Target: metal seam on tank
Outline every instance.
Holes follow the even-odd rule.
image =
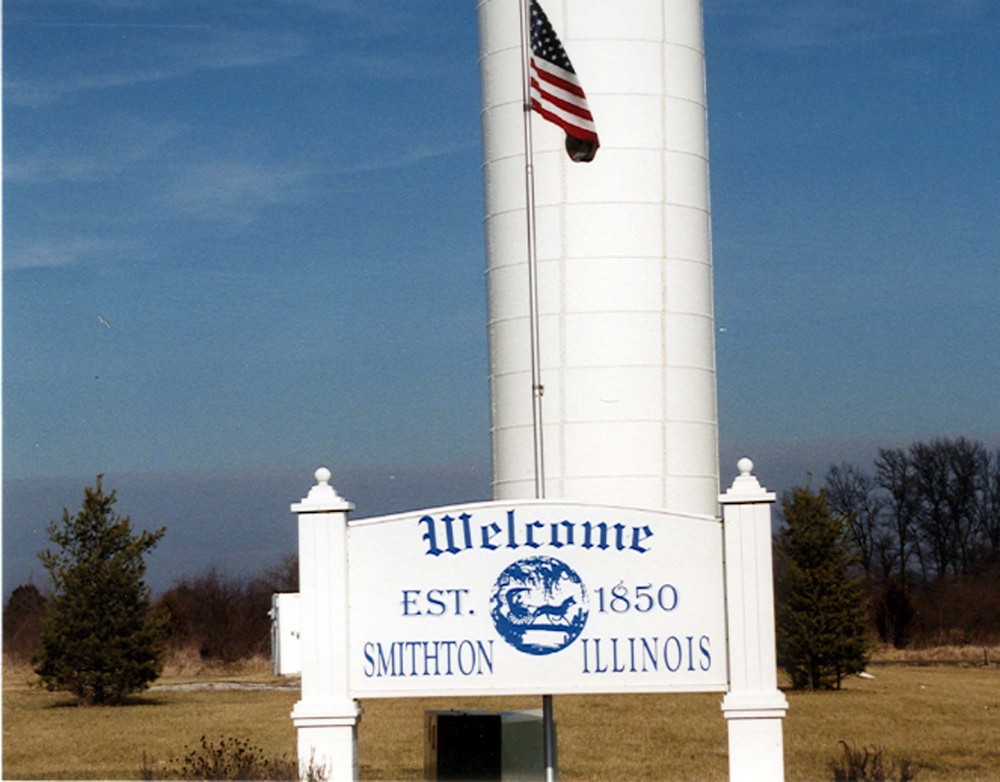
[[[571,207],[582,207],[625,205],[651,206],[693,211],[707,214],[711,214],[707,208],[686,203],[671,201],[649,200],[622,200],[609,201],[586,201],[574,203]],[[523,206],[520,210],[513,208],[505,209],[487,213],[485,220],[496,216],[513,214],[523,210]],[[539,205],[539,211],[550,209],[561,208],[566,205],[552,202]]]
[[[647,316],[661,312],[673,315],[678,315],[707,321],[711,323],[714,319],[711,313],[697,310],[693,311],[663,308],[655,310],[651,309],[641,310],[614,309],[602,310],[574,310],[566,314],[574,316],[615,315],[638,315]],[[487,319],[487,326],[526,320],[530,316],[517,314],[494,318]],[[550,317],[565,314],[561,312],[549,311],[541,313],[543,317]]]
[[[675,94],[669,94],[662,91],[632,91],[628,92],[612,91],[589,90],[587,94],[589,98],[600,97],[617,97],[662,98],[669,102],[679,104],[688,109],[708,110],[705,101]],[[480,109],[479,114],[480,118],[503,109],[512,109],[519,108],[523,102],[521,98],[505,98],[501,100],[484,104]],[[535,151],[539,154],[553,154],[557,150],[549,149]]]
[[[659,430],[660,445],[663,461],[663,469],[660,478],[661,505],[669,507],[668,488],[668,477],[673,473],[668,446],[668,434],[669,420],[667,379],[664,377],[660,395],[661,411]],[[664,260],[661,289],[661,366],[665,369],[670,366],[667,327],[667,303],[669,299],[670,282],[666,264]],[[666,115],[667,97],[666,91],[667,77],[667,60],[665,47],[660,47],[660,83],[663,87],[658,115],[660,122],[660,139],[667,139]],[[663,209],[661,213],[660,240],[662,257],[666,259],[668,247],[669,233],[667,210]],[[668,190],[668,182],[667,155],[661,151],[661,194],[662,202],[667,202]],[[661,38],[665,38],[666,13],[661,18]]]
[[[662,261],[665,257],[657,255],[633,255],[624,256],[599,255],[591,256],[574,256],[574,260],[595,261],[619,261],[623,259],[642,261]],[[669,255],[664,259],[673,262],[703,266],[711,269],[712,263],[701,258],[693,258],[675,255]],[[488,276],[493,272],[512,268],[524,265],[525,261],[514,261],[507,263],[499,263],[487,267],[484,272]],[[552,263],[560,259],[554,258],[538,258],[540,263]]]
[[[575,364],[570,367],[573,371],[592,369],[612,369],[616,370],[629,369],[653,369],[664,368],[675,369],[714,375],[716,370],[708,367],[692,364],[674,364],[670,365],[650,364],[640,364],[633,363],[619,365],[609,364]],[[496,378],[511,377],[530,374],[529,370],[509,369],[492,373],[492,377]]]
[[[596,423],[614,428],[623,424],[638,424],[657,423],[661,419],[645,417],[613,419]],[[495,431],[532,430],[532,422],[526,423],[496,425]],[[677,423],[688,425],[710,426],[714,425],[714,421],[698,418],[678,419]],[[565,419],[564,424],[581,425],[592,425],[596,422],[586,418],[577,418],[575,419]]]

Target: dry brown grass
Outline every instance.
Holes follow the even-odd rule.
[[[151,765],[179,757],[196,747],[202,734],[214,740],[227,736],[245,737],[275,756],[294,753],[294,729],[288,715],[298,695],[296,691],[242,690],[191,691],[154,689],[120,707],[89,707],[77,705],[70,695],[40,691],[5,675],[3,696],[3,779],[138,779],[145,753]]]
[[[952,662],[959,662],[973,664],[982,664],[987,660],[992,664],[1000,664],[1000,646],[977,646],[973,645],[957,646],[940,646],[924,648],[900,649],[888,645],[876,647],[871,654],[872,664],[905,662],[917,664],[927,662],[937,663]]]
[[[908,756],[919,766],[918,781],[1000,779],[1000,667],[901,664],[872,667],[875,679],[850,678],[841,692],[789,693],[790,710],[784,724],[786,775],[789,781],[830,779],[828,762],[840,753],[839,741],[883,745],[893,759]],[[164,761],[195,745],[201,735],[245,737],[274,756],[294,751],[294,731],[289,716],[298,691],[193,691],[153,690],[129,707],[89,708],[74,706],[71,697],[30,688],[30,668],[4,669],[4,778],[135,778],[144,754]],[[560,778],[565,782],[600,780],[721,780],[727,777],[726,726],[720,710],[721,694],[687,695],[561,696],[554,699],[558,729]],[[423,772],[423,719],[425,710],[484,708],[494,710],[540,708],[540,698],[492,699],[410,699],[366,701],[358,734],[362,779],[420,779]],[[265,682],[269,677],[252,671],[240,675],[229,671],[223,677],[230,681]],[[168,684],[206,678],[187,675]]]
[[[193,647],[188,647],[171,651],[166,660],[163,673],[163,678],[190,677],[236,676],[271,676],[271,663],[268,657],[260,655],[230,663],[202,659],[197,649]]]

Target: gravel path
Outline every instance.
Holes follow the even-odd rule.
[[[263,690],[285,690],[292,691],[299,690],[301,685],[298,678],[273,682],[206,681],[198,682],[155,684],[150,687],[150,691],[229,691],[238,690],[242,691]]]

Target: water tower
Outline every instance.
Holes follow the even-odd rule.
[[[719,474],[702,4],[697,0],[541,0],[586,92],[602,144],[593,162],[575,162],[566,154],[564,131],[532,112],[538,363],[545,497],[610,502],[712,515],[718,511]],[[494,485],[497,500],[535,494],[533,386],[526,207],[527,203],[520,4],[514,0],[478,0],[480,48]]]

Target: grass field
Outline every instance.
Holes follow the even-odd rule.
[[[153,689],[129,706],[117,708],[79,707],[69,696],[43,692],[29,685],[27,670],[5,671],[3,690],[3,779],[136,779],[144,757],[162,762],[182,755],[202,737],[243,736],[275,756],[294,752],[294,731],[288,715],[299,694],[294,690],[241,689],[208,691],[204,690]],[[842,692],[788,693],[790,709],[784,724],[786,777],[789,781],[831,779],[827,763],[839,754],[838,741],[884,745],[892,758],[910,757],[919,769],[917,780],[1000,780],[1000,668],[964,665],[873,665],[874,679],[851,678]],[[727,778],[726,731],[718,694],[692,695],[562,696],[555,699],[560,779],[566,782],[593,780],[710,780]],[[421,779],[423,764],[422,723],[425,709],[516,709],[540,707],[538,698],[497,699],[411,699],[366,701],[359,731],[359,753],[362,779]],[[231,681],[256,684],[272,680],[259,674],[226,677]],[[163,680],[169,686],[208,679],[204,676]]]

